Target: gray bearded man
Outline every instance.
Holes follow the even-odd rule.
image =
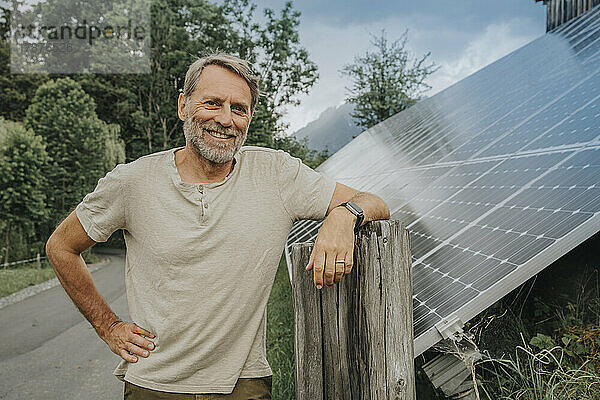
[[[272,372],[265,355],[266,305],[285,243],[294,221],[301,219],[324,219],[306,270],[312,271],[316,288],[337,283],[352,270],[355,230],[366,221],[389,218],[389,209],[379,197],[350,188],[316,172],[285,152],[256,146],[243,146],[259,95],[258,81],[245,61],[230,55],[217,53],[195,61],[187,72],[183,91],[178,100],[178,114],[183,123],[186,146],[151,154],[126,164],[120,164],[99,181],[97,186],[55,230],[46,244],[47,255],[65,291],[112,351],[123,358],[113,373],[125,382],[124,399],[271,399]],[[125,281],[131,322],[121,321],[112,311],[97,290],[80,254],[97,242],[106,241],[117,229],[122,229],[126,243]]]

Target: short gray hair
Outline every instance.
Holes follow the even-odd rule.
[[[186,74],[184,85],[183,94],[187,101],[196,88],[196,85],[204,68],[209,65],[217,65],[227,69],[233,72],[245,80],[250,89],[251,95],[251,114],[253,114],[260,94],[258,84],[259,78],[252,71],[248,62],[238,57],[222,52],[216,52],[198,59],[190,65]]]

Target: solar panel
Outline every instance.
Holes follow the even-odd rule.
[[[600,7],[563,25],[437,94],[365,131],[322,164],[318,170],[351,187],[377,194],[388,203],[393,218],[405,222],[410,233],[413,267],[415,357],[442,339],[436,324],[455,317],[466,322],[548,265],[600,230]],[[286,256],[291,243],[315,240],[320,222],[302,221],[295,224],[287,243]]]

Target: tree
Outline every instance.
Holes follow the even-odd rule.
[[[237,55],[248,60],[260,78],[261,95],[248,134],[246,144],[273,147],[276,142],[275,137],[283,133],[285,126],[281,122],[285,106],[298,104],[296,96],[301,93],[307,93],[317,79],[316,66],[309,58],[306,50],[299,44],[298,29],[300,13],[294,10],[289,1],[277,16],[271,9],[265,9],[265,22],[257,23],[255,16],[256,5],[247,0],[226,0],[222,6],[203,0],[194,0],[183,3],[172,0],[154,0],[152,4],[152,29],[151,74],[133,76],[125,84],[136,97],[136,110],[131,114],[136,123],[131,143],[124,134],[125,141],[132,144],[127,157],[131,159],[154,151],[184,144],[184,139],[181,133],[181,121],[177,118],[176,101],[178,94],[182,91],[187,68],[196,58],[204,55],[211,50],[219,50]],[[139,146],[141,137],[138,132],[144,132],[145,149]]]
[[[317,68],[299,42],[298,31],[300,15],[288,1],[279,13],[265,8],[263,18],[255,17],[256,5],[249,0],[224,0],[222,5],[208,0],[154,0],[150,3],[152,25],[151,29],[150,74],[79,74],[70,76],[95,100],[97,115],[103,122],[120,125],[120,136],[125,141],[127,161],[133,160],[143,155],[185,143],[176,109],[177,97],[182,89],[187,68],[196,58],[204,55],[211,49],[217,49],[248,59],[261,79],[260,87],[263,94],[259,99],[246,144],[273,147],[285,140],[275,140],[284,133],[286,127],[281,120],[287,106],[298,104],[297,94],[307,93],[317,79]],[[23,98],[14,108],[19,114],[11,113],[9,107],[2,107],[8,117],[21,120],[36,88],[43,82],[24,83],[13,89],[14,76],[0,81],[0,93],[6,94],[6,101],[0,96],[2,104],[11,102],[9,96]],[[43,20],[51,20],[53,15],[60,14],[64,2],[49,0],[35,10],[44,16]],[[111,21],[123,13],[117,6],[100,5],[96,7],[107,7],[105,16]],[[123,0],[134,9],[143,2],[136,0]],[[73,18],[80,19],[87,15],[83,11],[73,11]],[[66,0],[73,10],[78,10],[76,0]],[[8,60],[8,47],[3,54],[0,47],[0,58]],[[52,75],[55,79],[61,75]]]
[[[129,75],[81,75],[76,78],[86,92],[92,94],[98,105],[98,116],[105,121],[115,122],[122,126],[121,134],[126,143],[128,160],[162,149],[184,144],[180,121],[177,116],[176,100],[183,87],[187,67],[197,58],[212,50],[219,50],[237,55],[248,60],[261,79],[260,84],[262,95],[259,99],[248,135],[246,144],[273,147],[277,142],[274,137],[282,134],[286,127],[281,122],[285,106],[298,103],[296,95],[307,92],[317,79],[316,65],[310,60],[306,51],[300,44],[297,32],[300,14],[288,2],[278,15],[270,9],[265,10],[264,22],[258,23],[255,16],[256,5],[247,0],[226,0],[222,6],[205,0],[191,0],[184,3],[177,0],[155,0],[151,3],[152,13],[151,70],[149,74]]]
[[[248,58],[260,77],[260,86],[261,94],[248,135],[247,144],[275,147],[277,143],[284,143],[283,134],[286,127],[281,121],[286,106],[300,104],[297,95],[308,92],[318,78],[317,66],[309,57],[307,50],[300,45],[298,31],[301,13],[293,9],[292,1],[286,2],[278,17],[272,9],[264,9],[265,20],[264,27],[254,21],[255,5],[248,0],[226,0],[224,6],[225,13],[230,19],[239,39],[237,44],[239,56]]]
[[[327,149],[319,151],[308,148],[308,138],[305,137],[299,140],[294,136],[288,136],[280,135],[274,138],[273,148],[284,150],[293,156],[301,159],[304,163],[312,168],[316,168],[330,156]]]
[[[26,111],[25,126],[44,138],[47,144],[47,152],[51,159],[49,167],[45,173],[51,187],[46,188],[49,206],[53,212],[53,219],[62,218],[70,209],[80,202],[83,197],[94,188],[98,179],[114,166],[115,162],[122,162],[124,153],[122,141],[115,137],[118,127],[111,127],[96,116],[94,100],[85,93],[79,84],[70,78],[61,78],[47,82],[38,88],[31,104]]]
[[[20,124],[0,118],[0,219],[3,223],[4,229],[4,263],[7,263],[11,244],[10,240],[12,231],[19,231],[24,236],[30,238],[36,235],[36,227],[40,225],[47,215],[46,204],[46,197],[44,193],[45,179],[43,172],[47,165],[48,159],[42,137],[34,134],[31,129],[27,130]]]
[[[0,6],[0,106],[0,116],[13,121],[17,120],[22,121],[24,117],[24,113],[38,86],[45,82],[48,77],[44,74],[10,74],[10,12],[6,7]]]
[[[351,86],[346,88],[348,92],[346,101],[354,103],[355,109],[351,115],[359,126],[367,129],[416,103],[424,92],[431,88],[424,80],[437,69],[434,63],[429,64],[425,63],[431,52],[426,53],[421,59],[412,58],[406,48],[407,38],[407,31],[397,40],[389,44],[384,30],[379,37],[372,36],[371,44],[375,47],[375,51],[368,51],[363,55],[355,56],[353,62],[344,66],[340,73],[350,78],[352,82]]]

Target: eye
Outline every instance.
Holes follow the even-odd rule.
[[[246,110],[245,107],[241,106],[233,106],[232,108],[235,113],[237,114],[244,115],[246,114]]]
[[[216,101],[212,100],[208,100],[204,102],[204,104],[211,107],[215,107],[219,105]]]

